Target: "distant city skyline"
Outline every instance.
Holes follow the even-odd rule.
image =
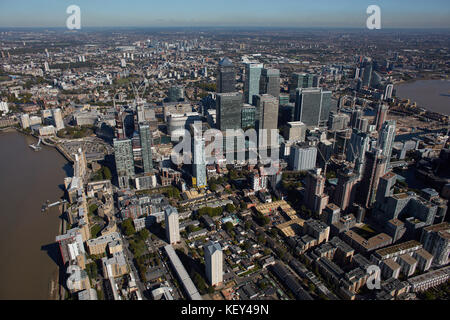
[[[73,4],[81,7],[81,19],[82,27],[172,27],[206,26],[267,27],[300,27],[365,28],[367,16],[366,10],[369,5],[377,4],[381,9],[382,28],[450,28],[450,3],[446,0],[431,0],[426,2],[417,0],[380,0],[376,1],[350,0],[337,1],[323,0],[314,2],[297,0],[262,1],[252,0],[241,1],[235,0],[221,1],[189,0],[191,1],[173,0],[169,2],[136,0],[124,2],[120,1],[80,0],[57,0],[23,1],[1,0],[0,5],[0,27],[65,27],[67,17],[66,8]]]

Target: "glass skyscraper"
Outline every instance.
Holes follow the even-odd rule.
[[[296,90],[299,88],[303,89],[304,88],[309,88],[313,87],[313,75],[305,73],[293,73],[291,76],[289,83],[289,94],[290,100],[291,102],[295,102],[296,96]]]
[[[260,81],[260,93],[263,94],[268,94],[273,96],[277,98],[280,96],[280,71],[277,69],[269,69],[263,68],[262,71]]]
[[[234,66],[232,62],[229,58],[225,57],[219,63],[217,78],[217,90],[216,88],[217,93],[228,93],[236,91],[235,86],[236,76]]]
[[[251,127],[255,128],[256,107],[248,104],[244,104],[244,105],[241,111],[241,128],[244,130]]]
[[[205,145],[205,139],[201,137],[196,137],[194,134],[193,143],[193,179],[194,177],[193,186],[200,188],[207,186],[206,172],[206,168]]]
[[[117,174],[119,183],[119,187],[123,188],[128,187],[128,182],[131,177],[135,175],[134,167],[134,163],[132,145],[132,141],[129,139],[124,139],[120,140],[115,138],[113,141],[115,160]]]
[[[151,172],[153,168],[152,155],[151,149],[152,143],[152,135],[150,131],[149,125],[142,122],[139,126],[139,131],[140,135],[141,145],[143,164],[144,171],[145,173],[149,173]]]
[[[242,101],[242,94],[238,92],[234,92],[232,93],[218,93],[216,103],[217,107],[216,118],[216,125],[218,129],[224,131],[228,129],[241,129],[241,111],[243,102]]]
[[[263,64],[259,63],[247,63],[245,66],[245,81],[244,86],[245,102],[254,105],[253,96],[260,93],[260,80],[263,67]]]
[[[308,89],[297,89],[294,116],[294,121],[300,121],[309,127],[319,127],[327,124],[331,107],[331,91],[325,91],[320,88],[312,88]]]

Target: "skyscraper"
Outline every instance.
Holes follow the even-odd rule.
[[[263,68],[262,71],[260,81],[260,94],[268,94],[273,96],[277,98],[278,99],[280,95],[280,71],[277,69],[269,69]]]
[[[204,252],[206,275],[210,285],[215,286],[221,284],[223,281],[223,256],[222,249],[219,243],[210,241],[204,246]]]
[[[271,95],[267,94],[260,95],[254,95],[254,103],[256,107],[256,126],[258,133],[266,135],[266,145],[271,145],[272,129],[277,129],[278,119],[278,109],[279,103],[278,99]],[[274,138],[276,142],[274,143],[278,144],[278,139]],[[262,139],[262,136],[259,137]]]
[[[329,197],[324,194],[325,181],[325,177],[321,173],[321,168],[316,168],[309,171],[306,180],[306,185],[305,189],[306,201],[307,206],[314,212],[320,215],[322,211],[328,203]]]
[[[245,102],[254,105],[253,96],[259,94],[261,73],[262,73],[263,64],[259,63],[247,63],[245,66],[245,77],[244,88]]]
[[[302,144],[295,145],[291,147],[290,158],[290,166],[292,170],[297,171],[304,171],[313,169],[316,167],[317,151],[316,147],[301,143]]]
[[[290,100],[291,102],[295,102],[296,96],[296,91],[299,87],[301,89],[305,88],[309,88],[313,87],[313,75],[305,73],[293,73],[290,78],[288,87]]]
[[[175,244],[180,241],[179,224],[179,217],[177,209],[171,206],[169,206],[165,208],[165,221],[166,237],[169,244]]]
[[[150,131],[149,125],[146,123],[142,123],[140,124],[139,125],[139,130],[141,146],[142,155],[144,171],[145,173],[149,173],[152,171],[153,167],[152,154],[151,150],[152,144],[152,135]]]
[[[372,205],[375,200],[376,195],[378,187],[380,177],[385,174],[386,162],[386,157],[382,153],[380,149],[375,149],[369,152],[366,152],[366,158],[364,171],[359,190],[358,195],[358,203],[367,208]]]
[[[319,127],[327,124],[331,107],[331,91],[325,91],[320,88],[313,88],[311,89],[298,89],[297,91],[294,115],[294,121],[300,121],[309,127]]]
[[[236,76],[234,66],[232,62],[229,58],[225,57],[219,63],[217,78],[217,90],[216,88],[217,93],[228,93],[236,91],[235,86],[235,81]]]
[[[365,156],[367,151],[369,151],[370,145],[369,146],[370,140],[370,135],[357,129],[353,129],[351,137],[346,149],[346,160],[350,162],[355,162],[356,158],[360,158],[361,162],[364,163]]]
[[[348,209],[350,205],[354,200],[356,192],[356,185],[358,181],[358,174],[354,173],[350,168],[344,168],[337,171],[337,175],[338,181],[334,194],[333,202],[337,204],[341,209],[344,213]]]
[[[383,123],[381,130],[379,133],[378,146],[382,150],[382,154],[386,157],[387,164],[389,163],[391,158],[393,145],[394,143],[396,131],[396,121],[392,120],[388,120]]]
[[[57,109],[52,109],[52,114],[56,129],[58,131],[65,128],[62,116],[62,113],[60,108],[55,108]]]
[[[386,119],[388,110],[389,108],[387,105],[383,104],[379,104],[377,108],[377,112],[376,119],[375,124],[376,122],[376,129],[377,131],[381,130],[381,128]]]
[[[365,65],[362,72],[362,86],[365,87],[369,87],[371,84],[372,80],[372,76],[373,66],[371,62],[369,62],[365,64]]]
[[[241,125],[241,111],[243,102],[242,99],[242,94],[238,92],[231,93],[217,93],[217,104],[216,123],[218,129],[224,131],[228,129],[240,129]]]
[[[201,131],[199,135],[194,132],[198,130],[202,131],[201,130],[201,124],[199,129],[193,124],[194,131],[193,140],[193,162],[192,166],[193,172],[192,171],[193,179],[193,185],[198,188],[202,188],[206,186],[207,183],[206,178],[206,168],[205,145],[205,139],[201,135]]]
[[[241,128],[244,130],[251,127],[255,128],[256,114],[256,107],[248,104],[244,104],[241,111]]]
[[[113,142],[115,159],[116,169],[117,174],[120,188],[127,188],[129,185],[129,180],[135,173],[134,169],[134,165],[132,145],[132,141],[129,139],[118,140],[120,139],[114,139]]]

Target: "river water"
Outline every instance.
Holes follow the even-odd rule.
[[[71,172],[72,166],[53,148],[43,146],[42,150],[38,152],[33,151],[28,145],[32,143],[36,143],[36,139],[16,132],[0,133],[0,214],[1,218],[0,229],[0,299],[50,299],[50,288],[55,285],[57,278],[57,261],[59,253],[55,241],[55,237],[58,233],[60,223],[58,207],[54,207],[45,213],[41,213],[41,206],[46,200],[57,201],[63,194],[62,186],[64,177]]]
[[[418,106],[426,109],[435,112],[447,115],[450,115],[450,80],[421,80],[409,83],[403,83],[395,86],[397,97],[404,99],[409,99],[413,102],[416,102]]]

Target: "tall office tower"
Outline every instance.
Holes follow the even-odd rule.
[[[353,128],[357,128],[357,126],[360,120],[363,116],[363,111],[359,108],[357,108],[352,111],[352,112],[350,120],[350,127]]]
[[[50,72],[50,70],[48,62],[46,62],[48,61],[44,62],[44,71],[46,72]]]
[[[179,242],[180,242],[179,221],[179,216],[178,212],[176,208],[171,206],[167,206],[165,209],[165,221],[166,237],[169,244],[175,244]]]
[[[321,173],[322,169],[318,168],[309,171],[307,175],[305,188],[306,202],[307,206],[314,212],[320,215],[325,207],[328,203],[329,197],[324,194],[325,181],[326,179]]]
[[[277,98],[278,99],[280,95],[280,71],[277,69],[269,69],[264,68],[262,71],[260,81],[260,93],[263,94],[268,94],[273,96]]]
[[[386,120],[387,114],[389,108],[387,105],[383,104],[379,104],[377,108],[377,113],[375,122],[377,131],[381,130],[381,128],[383,124]]]
[[[193,163],[192,165],[193,185],[198,188],[202,188],[207,185],[206,172],[206,168],[205,145],[205,139],[200,136],[196,136],[194,133],[193,140]]]
[[[358,195],[359,200],[358,203],[367,208],[373,204],[377,191],[380,177],[385,174],[386,163],[386,159],[378,148],[374,150],[366,153],[366,159],[364,171],[359,190]]]
[[[248,104],[244,104],[241,111],[241,127],[244,131],[245,130],[250,127],[255,128],[256,114],[256,107]]]
[[[152,133],[151,135],[149,124],[145,123],[141,123],[140,125],[139,123],[139,132],[141,148],[144,172],[146,173],[150,173],[151,172],[153,168],[152,153],[151,149],[152,145]]]
[[[245,77],[244,88],[245,102],[254,105],[253,96],[259,94],[261,73],[263,68],[263,64],[259,63],[247,63],[245,66]]]
[[[316,167],[317,153],[317,149],[316,147],[301,143],[302,144],[295,145],[291,147],[290,156],[290,166],[292,170],[297,171],[304,171],[313,169]]]
[[[121,59],[120,61],[120,65],[122,68],[126,68],[126,60],[125,59]]]
[[[64,129],[64,124],[62,116],[62,113],[60,108],[55,108],[57,109],[52,109],[52,114],[56,129],[58,131],[62,129]]]
[[[385,121],[379,133],[378,146],[382,151],[383,154],[386,158],[387,164],[389,164],[391,158],[396,132],[396,121],[394,120],[387,120],[389,121]]]
[[[396,174],[392,172],[388,172],[381,177],[379,181],[378,188],[376,195],[376,201],[382,203],[386,197],[388,197],[393,196],[394,192],[394,186],[396,182]]]
[[[242,94],[238,92],[231,93],[217,93],[217,102],[216,123],[218,129],[224,131],[228,129],[240,129],[241,125],[241,111],[243,103],[242,98]]]
[[[296,98],[296,92],[298,88],[302,89],[305,88],[309,88],[313,87],[313,75],[304,73],[293,73],[290,78],[288,88],[289,92],[289,96],[290,102],[295,102]]]
[[[308,127],[316,127],[323,126],[327,124],[331,107],[331,91],[325,91],[320,88],[314,88],[310,89],[298,89],[296,98],[294,116],[294,121],[301,121]]]
[[[29,128],[30,126],[30,118],[28,114],[25,113],[20,116],[20,122],[23,129]]]
[[[116,169],[117,174],[120,188],[129,188],[129,179],[135,174],[134,167],[134,163],[132,145],[132,140],[128,139],[119,140],[114,138],[113,142],[115,159]]]
[[[356,186],[358,182],[358,174],[354,173],[352,169],[348,168],[342,168],[344,169],[338,170],[337,174],[338,182],[334,193],[333,202],[339,206],[343,212],[346,212],[349,207],[354,201],[356,193]]]
[[[168,102],[177,102],[183,100],[184,100],[184,87],[179,85],[175,86],[171,86],[168,90],[168,94],[167,96]]]
[[[428,226],[423,229],[420,242],[423,244],[424,249],[433,255],[433,262],[438,265],[445,265],[449,262],[450,246],[450,225],[447,221],[439,224]]]
[[[204,247],[205,268],[207,279],[212,287],[221,284],[223,281],[223,256],[222,249],[219,242],[215,242],[209,241]]]
[[[353,129],[352,134],[350,140],[347,145],[346,150],[346,160],[350,162],[355,162],[357,158],[360,158],[361,162],[364,163],[365,156],[367,151],[369,151],[370,145],[369,147],[370,141],[370,135],[357,129]]]
[[[260,146],[274,146],[271,142],[272,140],[272,129],[277,129],[278,121],[278,111],[279,103],[278,99],[271,95],[267,94],[260,95],[254,95],[254,103],[256,107],[256,123],[255,123],[258,133],[259,139],[262,139],[262,142],[265,138],[266,143],[259,143]],[[275,137],[273,137],[275,145],[278,145],[278,135]],[[265,135],[264,139],[261,134]]]
[[[229,58],[225,57],[219,63],[217,78],[217,87],[216,89],[217,93],[227,93],[236,92],[235,84],[236,80],[236,75],[234,66],[232,62]]]
[[[365,64],[365,65],[362,72],[362,86],[364,87],[368,87],[371,85],[372,79],[373,64],[370,62],[369,62]]]

